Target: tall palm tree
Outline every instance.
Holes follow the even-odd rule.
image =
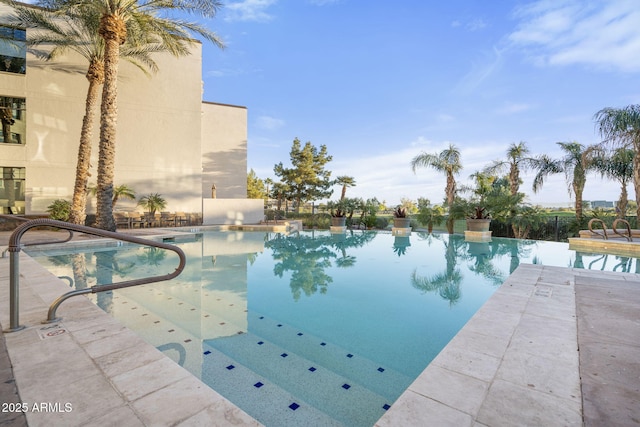
[[[609,156],[599,156],[594,159],[594,168],[604,176],[610,179],[614,179],[620,183],[621,191],[617,206],[617,217],[622,218],[626,215],[628,200],[628,196],[627,187],[629,182],[633,180],[634,172],[634,166],[635,150],[622,147],[617,149]]]
[[[586,175],[589,170],[594,169],[593,160],[599,153],[600,147],[594,145],[586,147],[577,142],[559,142],[557,143],[566,154],[560,159],[552,159],[547,156],[541,156],[537,174],[534,178],[533,185],[533,191],[537,192],[542,186],[547,175],[564,172],[570,195],[573,191],[575,198],[575,210],[578,223],[582,222],[583,212],[582,194],[586,183]]]
[[[54,60],[69,50],[78,54],[88,62],[88,69],[85,75],[89,83],[85,100],[85,113],[82,124],[78,151],[75,181],[69,223],[84,224],[88,182],[92,147],[93,124],[101,86],[104,80],[104,43],[98,32],[100,17],[95,11],[87,10],[82,13],[70,10],[61,15],[59,7],[62,3],[57,0],[46,0],[39,3],[42,8],[36,8],[17,3],[10,3],[14,9],[16,22],[25,27],[34,29],[28,32],[27,45],[33,54],[46,61]],[[146,74],[150,71],[157,72],[157,66],[149,54],[163,49],[162,45],[152,44],[133,46],[129,43],[120,48],[120,56],[140,69]],[[38,50],[39,46],[47,46],[47,50]]]
[[[627,148],[633,148],[635,155],[633,161],[633,179],[637,205],[637,214],[640,219],[640,105],[636,104],[621,108],[605,108],[597,112],[593,117],[596,122],[596,126],[604,142]]]
[[[117,112],[117,82],[120,47],[128,42],[138,46],[140,39],[147,45],[151,39],[156,44],[162,44],[167,51],[176,56],[189,55],[189,46],[196,42],[189,35],[198,34],[222,48],[224,45],[217,35],[199,24],[161,15],[173,12],[198,14],[204,17],[213,17],[221,6],[220,2],[215,0],[188,2],[177,0],[57,0],[59,8],[66,13],[96,13],[99,17],[98,35],[104,40],[104,81],[102,91],[98,172],[98,190],[96,227],[108,230],[115,230],[112,201],[113,197]]]
[[[446,173],[447,181],[445,191],[449,213],[447,220],[447,227],[449,234],[453,234],[454,219],[451,211],[455,198],[457,190],[455,176],[459,174],[463,167],[461,161],[461,157],[460,152],[456,146],[450,144],[448,148],[444,149],[440,153],[432,154],[424,152],[414,157],[411,162],[411,166],[414,173],[418,167],[424,167],[431,168],[437,171]]]
[[[530,157],[530,151],[525,142],[523,141],[516,143],[512,143],[508,148],[506,152],[507,160],[496,160],[483,171],[487,174],[494,175],[503,173],[508,166],[508,177],[511,195],[514,196],[518,193],[521,182],[520,173],[529,170],[536,170],[540,165],[540,159],[536,157]]]
[[[348,176],[339,176],[337,177],[336,178],[335,183],[342,186],[340,201],[344,200],[346,194],[346,190],[348,187],[352,187],[356,185],[355,178]]]

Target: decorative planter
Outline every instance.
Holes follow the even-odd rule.
[[[466,222],[468,231],[479,232],[485,232],[489,231],[491,219],[467,219]]]
[[[331,217],[331,226],[334,227],[345,227],[346,225],[346,217]]]
[[[394,218],[394,223],[393,227],[396,228],[410,228],[410,218]]]

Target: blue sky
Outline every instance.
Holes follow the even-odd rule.
[[[203,49],[204,100],[248,107],[248,165],[260,178],[274,177],[273,166],[280,161],[289,166],[289,152],[294,138],[326,146],[333,159],[327,166],[334,176],[352,175],[358,185],[347,190],[347,196],[374,197],[393,206],[403,198],[426,197],[438,204],[444,199],[445,177],[426,168],[413,173],[409,161],[420,152],[436,153],[452,143],[461,149],[464,168],[458,179],[464,184],[470,175],[496,159],[502,159],[509,144],[525,140],[533,154],[545,153],[561,158],[556,141],[577,141],[585,145],[599,142],[592,116],[602,108],[640,104],[640,10],[636,0],[563,0],[511,1],[451,0],[444,2],[417,0],[384,1],[342,0],[228,0],[219,16],[208,24],[227,42],[224,52],[206,43]],[[570,202],[564,175],[550,177],[537,195],[531,191],[531,174],[525,174],[522,188],[533,204]],[[619,186],[592,174],[586,183],[585,200],[618,199]],[[340,196],[336,185],[333,198]]]

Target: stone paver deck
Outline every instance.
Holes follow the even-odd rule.
[[[529,265],[521,265],[506,281],[378,422],[376,426],[503,426],[526,425],[562,426],[581,425],[637,425],[640,419],[640,364],[637,356],[640,345],[640,279],[637,275]],[[19,399],[10,390],[0,389],[2,403],[28,403],[26,419],[29,426],[176,425],[260,425],[256,421],[123,326],[85,298],[73,298],[65,302],[57,312],[64,318],[57,328],[48,329],[41,323],[51,302],[69,287],[23,253],[21,257],[20,322],[27,327],[23,330],[4,334],[9,358],[0,358],[2,372],[6,373],[6,363],[11,362]],[[0,323],[5,330],[9,324],[8,258],[0,258]],[[33,411],[33,404],[48,403],[44,411]]]

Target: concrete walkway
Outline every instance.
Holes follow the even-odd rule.
[[[506,281],[378,422],[376,426],[568,426],[623,426],[640,424],[640,319],[640,279],[638,275],[530,265],[521,265]],[[106,423],[126,425],[260,425],[256,421],[124,327],[85,298],[73,298],[63,304],[58,312],[65,318],[57,326],[41,324],[51,301],[69,288],[66,284],[50,274],[26,255],[21,255],[21,321],[27,328],[21,331],[4,334],[9,358],[0,357],[0,373],[13,372],[19,397],[6,388],[0,389],[2,402],[28,403],[26,420],[30,426],[102,426]],[[0,259],[0,325],[8,328],[8,258]],[[44,411],[34,411],[33,404],[49,404]]]

